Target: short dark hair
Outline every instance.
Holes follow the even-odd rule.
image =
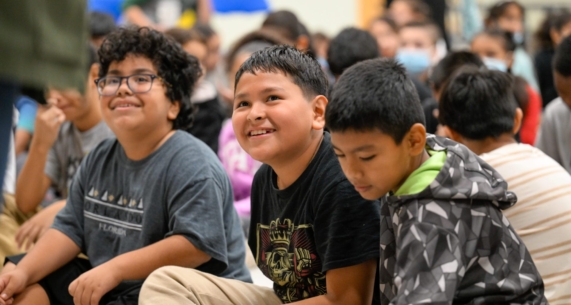
[[[429,78],[429,80],[434,89],[438,91],[442,88],[454,73],[456,71],[461,67],[470,65],[479,68],[485,66],[483,62],[478,55],[468,51],[455,51],[447,54],[433,69],[432,73]]]
[[[381,16],[372,20],[370,24],[370,28],[374,23],[379,22],[386,23],[392,30],[393,32],[398,34],[399,30],[399,28],[396,23],[391,17],[387,16]]]
[[[195,25],[190,29],[200,34],[203,38],[203,39],[208,40],[212,37],[216,35],[216,33],[212,27],[209,25],[200,23]]]
[[[364,60],[376,58],[380,56],[378,45],[376,40],[369,32],[352,27],[343,30],[335,37],[331,40],[327,54],[327,59],[331,73],[337,76],[342,74],[344,70],[357,63]]]
[[[110,33],[117,28],[114,20],[112,16],[106,13],[94,11],[89,13],[89,26],[90,34],[92,38],[96,38],[103,37]]]
[[[297,17],[293,12],[286,10],[280,10],[271,13],[267,16],[262,25],[262,28],[272,28],[278,31],[288,39],[295,42],[300,35],[299,19]]]
[[[105,76],[108,72],[109,67],[112,62],[121,62],[130,54],[143,56],[149,59],[157,70],[157,74],[167,83],[166,90],[166,95],[172,102],[180,101],[180,111],[177,117],[173,122],[173,129],[189,130],[193,120],[193,108],[190,101],[194,85],[202,74],[198,60],[184,51],[180,44],[158,31],[144,27],[140,28],[132,27],[118,29],[107,36],[100,48],[98,53],[101,66],[99,72],[100,77]]]
[[[487,26],[490,26],[490,23],[493,22],[498,21],[506,12],[510,5],[516,5],[521,12],[522,13],[522,17],[525,17],[525,9],[523,5],[522,5],[517,1],[498,1],[498,2],[491,6],[488,10],[488,15],[485,21],[486,21]]]
[[[496,28],[491,28],[483,31],[477,34],[474,38],[474,39],[479,36],[483,36],[482,35],[497,39],[500,41],[505,51],[510,52],[515,52],[517,46],[513,41],[513,34],[509,32],[501,30],[502,29]]]
[[[566,38],[562,40],[560,44],[557,48],[553,61],[553,68],[555,71],[563,76],[567,77],[571,76],[571,36],[567,36]]]
[[[300,87],[306,98],[310,99],[318,95],[326,95],[329,84],[326,76],[322,70],[317,60],[289,45],[281,45],[277,46],[272,46],[256,52],[252,54],[250,58],[244,62],[236,74],[235,79],[235,89],[241,77],[245,73],[255,74],[259,72],[284,73],[287,76],[291,77],[293,83]]]
[[[260,29],[247,34],[238,40],[230,49],[226,57],[226,70],[229,71],[232,67],[237,56],[243,53],[253,53],[271,45],[279,45],[288,44],[293,46],[294,42],[288,40],[279,33],[273,29]]]
[[[439,121],[464,137],[474,140],[481,140],[491,137],[496,138],[505,133],[513,132],[515,112],[518,106],[514,97],[513,88],[514,81],[508,73],[494,70],[478,69],[467,67],[461,69],[450,81],[445,88],[439,104]]]
[[[356,64],[345,71],[334,86],[326,112],[326,127],[333,132],[343,132],[348,130],[363,131],[369,131],[377,129],[393,138],[396,144],[400,144],[406,134],[415,123],[425,124],[424,115],[418,94],[404,67],[392,59],[377,58],[377,59],[366,60]]]

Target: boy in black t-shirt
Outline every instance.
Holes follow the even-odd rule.
[[[406,74],[404,67],[393,60],[375,59],[361,62],[346,70],[335,85],[326,114],[327,126],[331,132],[334,148],[346,176],[364,198],[373,199],[384,196],[382,205],[380,279],[381,303],[394,305],[421,304],[547,304],[543,292],[543,283],[526,247],[501,211],[515,204],[517,197],[507,190],[507,184],[493,168],[464,146],[450,140],[426,134],[422,109],[413,84]]]
[[[240,146],[255,159],[265,163],[255,175],[252,191],[252,210],[249,244],[258,265],[264,274],[274,282],[273,290],[241,282],[219,278],[193,270],[173,267],[159,270],[151,275],[141,290],[141,304],[280,304],[284,303],[305,304],[364,304],[379,303],[374,283],[377,271],[380,232],[379,203],[362,199],[344,176],[332,150],[329,133],[324,133],[327,81],[317,61],[289,46],[274,46],[255,53],[242,65],[236,76],[233,124]]]

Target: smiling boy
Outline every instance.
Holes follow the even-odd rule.
[[[512,206],[516,201],[515,195],[507,190],[507,184],[497,172],[465,147],[447,139],[426,135],[422,108],[412,82],[406,75],[404,67],[391,60],[375,59],[361,62],[346,70],[334,87],[326,114],[327,126],[331,132],[332,143],[344,173],[365,199],[375,199],[389,193],[382,206],[380,280],[382,304],[547,304],[543,292],[543,282],[525,246],[501,211]]]
[[[362,199],[344,176],[331,148],[329,133],[324,132],[327,80],[317,61],[290,46],[273,46],[255,53],[244,63],[236,74],[233,125],[238,140],[243,149],[255,159],[264,163],[255,176],[252,188],[252,206],[249,244],[258,266],[266,276],[274,282],[273,289],[215,277],[198,271],[173,267],[162,268],[151,275],[141,290],[141,304],[293,304],[378,304],[378,291],[374,287],[377,269],[376,257],[379,253],[379,202]]]
[[[122,28],[108,35],[99,52],[101,68],[97,83],[103,117],[117,138],[104,141],[85,158],[71,186],[69,200],[56,218],[53,226],[25,257],[10,258],[0,278],[0,303],[27,304],[137,304],[140,285],[153,270],[166,265],[173,265],[194,268],[228,278],[251,281],[244,263],[245,249],[239,221],[233,206],[231,186],[215,154],[204,144],[186,132],[192,121],[191,88],[200,75],[199,63],[176,43],[159,32],[145,28]],[[88,255],[89,261],[75,258],[81,251]]]

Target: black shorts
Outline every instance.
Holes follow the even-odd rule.
[[[73,298],[69,293],[68,288],[71,283],[83,273],[89,271],[92,267],[87,259],[75,258],[70,262],[42,279],[38,283],[46,292],[49,298],[51,305],[74,305]],[[109,292],[101,299],[100,304],[111,305],[137,305],[139,292],[143,281],[131,282],[122,282],[119,286]],[[26,254],[6,257],[5,264],[11,262],[17,265]]]

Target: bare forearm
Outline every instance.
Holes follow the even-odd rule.
[[[17,129],[15,135],[15,147],[16,157],[20,154],[25,151],[31,138],[31,134],[26,130],[21,129]]]
[[[198,0],[197,11],[198,22],[204,24],[208,24],[210,21],[211,9],[210,0]]]
[[[28,284],[36,283],[43,278],[69,262],[80,253],[80,249],[68,236],[57,230],[53,229],[49,229],[46,233],[16,267],[25,271],[29,278]]]
[[[21,172],[17,180],[16,191],[16,202],[18,207],[22,212],[27,213],[32,212],[41,202],[50,183],[49,178],[45,175],[44,170],[49,149],[35,144],[33,140],[29,154]]]
[[[343,268],[329,270],[326,275],[327,289],[327,294],[297,302],[291,303],[293,305],[340,305],[344,304],[361,305],[368,305],[372,303],[373,294],[374,288],[375,276],[377,268],[377,259],[373,259],[361,264]]]
[[[193,268],[197,267],[209,261],[212,258],[195,247],[184,237],[179,235],[174,235],[163,240],[138,250],[133,251],[119,256],[108,262],[113,265],[117,269],[123,280],[131,280],[144,279],[155,270],[161,267],[169,265],[179,266]]]

